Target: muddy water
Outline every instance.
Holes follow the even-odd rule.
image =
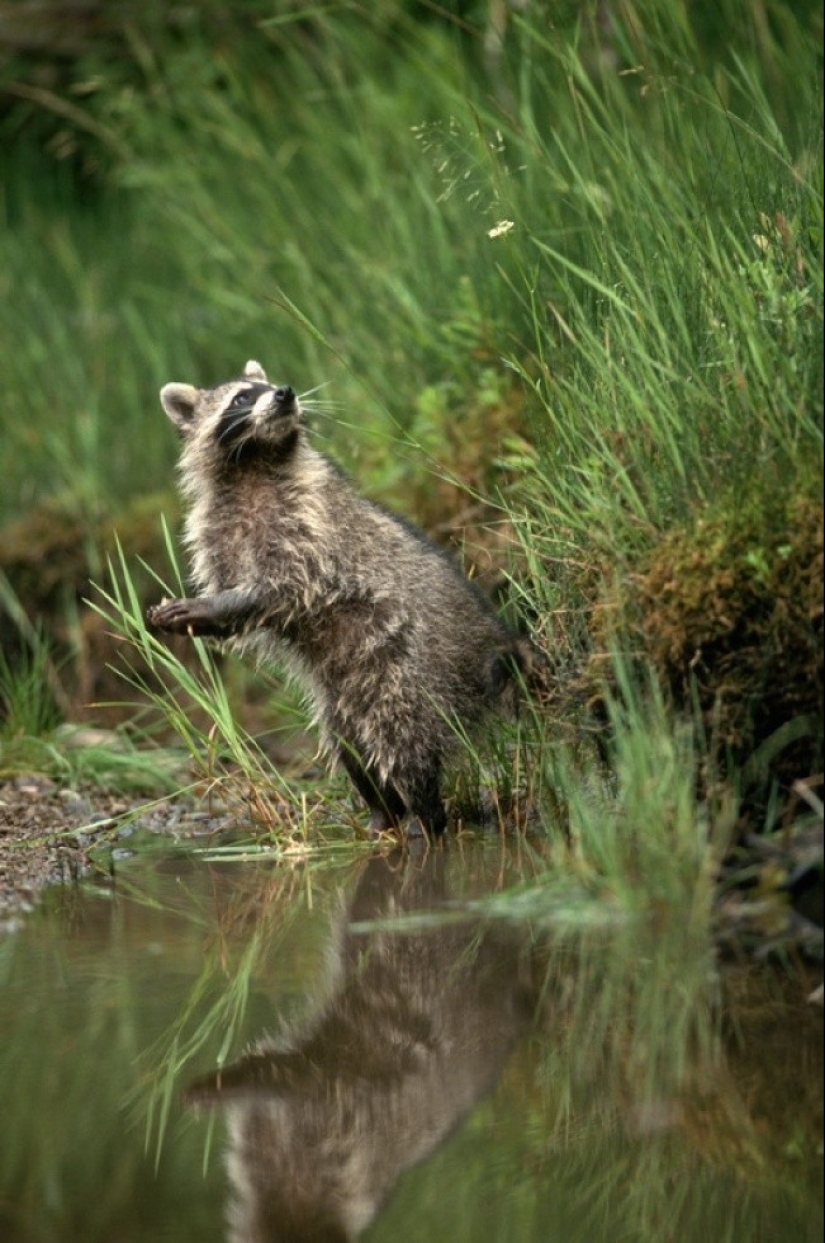
[[[647,926],[519,901],[520,918],[490,920],[478,900],[530,875],[536,863],[493,846],[458,847],[423,858],[365,857],[315,863],[217,862],[185,855],[156,854],[118,863],[114,885],[59,889],[21,930],[0,942],[0,1235],[4,1243],[207,1243],[211,1240],[344,1239],[439,1243],[635,1240],[807,1240],[821,1237],[822,1016],[804,1003],[805,981],[741,968],[720,976],[704,936],[676,911]]]

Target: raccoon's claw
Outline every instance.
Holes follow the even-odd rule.
[[[174,599],[164,601],[159,604],[151,606],[146,610],[146,623],[152,629],[184,634],[189,633],[193,620],[191,609],[191,602],[185,599]]]

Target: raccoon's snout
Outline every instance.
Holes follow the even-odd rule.
[[[273,396],[275,404],[280,407],[285,412],[295,404],[295,395],[293,389],[289,386],[280,386],[274,390]]]

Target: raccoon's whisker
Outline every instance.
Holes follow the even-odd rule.
[[[337,417],[334,411],[316,407],[312,404],[302,403],[303,409],[314,418],[318,417],[325,418],[337,421]]]
[[[225,417],[217,436],[217,440],[221,445],[233,439],[248,420],[248,417],[252,409],[252,405],[235,410],[230,417]]]
[[[322,389],[329,386],[333,381],[326,381],[298,395],[299,400],[303,402],[305,398],[310,397],[315,393],[319,392]]]

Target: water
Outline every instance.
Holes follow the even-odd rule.
[[[537,865],[524,850],[512,856],[497,845],[459,847],[423,858],[365,857],[319,863],[212,862],[186,854],[156,854],[119,864],[115,885],[57,889],[21,931],[0,942],[0,1238],[6,1243],[114,1243],[346,1238],[459,1243],[630,1240],[804,1240],[822,1235],[821,1138],[821,1014],[806,1006],[800,981],[742,967],[720,978],[710,947],[678,913],[651,926],[559,915],[524,902],[524,919],[486,920],[474,901],[528,876]]]

